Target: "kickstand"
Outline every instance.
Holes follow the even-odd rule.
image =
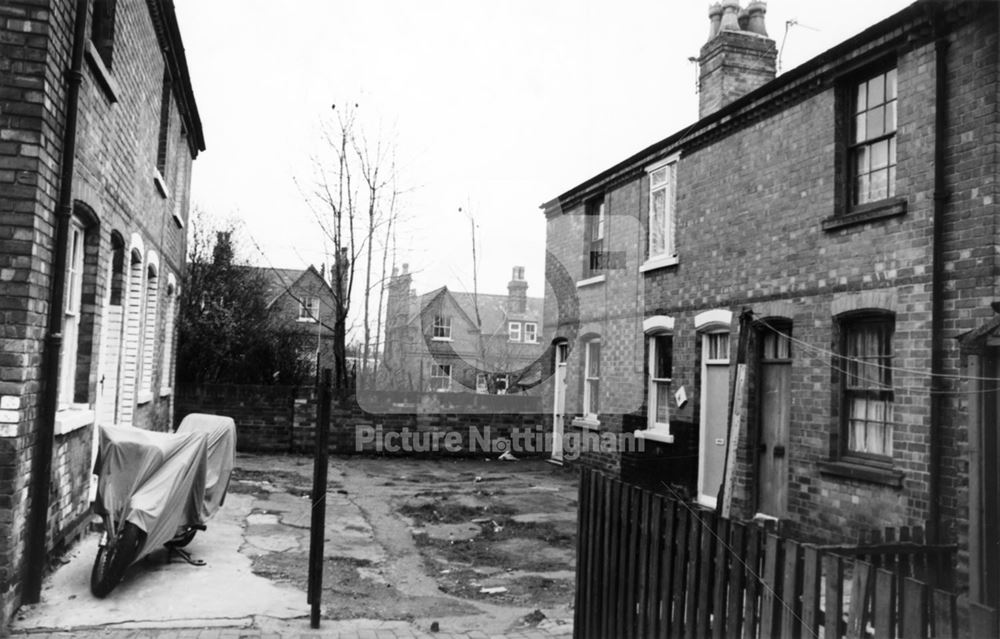
[[[205,566],[206,562],[201,559],[194,559],[189,552],[181,548],[175,547],[169,547],[168,558],[168,563],[171,563],[172,558],[175,554],[189,564],[195,566]]]

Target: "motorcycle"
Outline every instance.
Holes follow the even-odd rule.
[[[188,414],[174,433],[162,433],[127,427],[101,426],[95,473],[98,477],[94,512],[102,517],[104,529],[91,575],[91,591],[98,599],[107,596],[123,578],[127,568],[164,545],[194,565],[203,565],[182,549],[192,541],[196,533],[206,529],[206,522],[224,503],[235,458],[236,432],[234,421],[228,417],[200,414]]]

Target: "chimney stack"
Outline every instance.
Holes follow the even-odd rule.
[[[701,50],[699,58],[700,74],[699,118],[703,118],[774,79],[776,72],[777,47],[774,41],[768,37],[765,24],[766,2],[755,0],[751,1],[744,10],[740,8],[739,0],[724,0],[713,4],[709,8],[710,27],[708,40]]]
[[[509,314],[522,314],[526,312],[526,292],[528,285],[524,278],[524,266],[514,266],[512,273],[512,278],[508,285],[508,291],[507,310]]]

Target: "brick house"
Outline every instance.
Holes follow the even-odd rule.
[[[0,379],[0,632],[21,602],[37,601],[47,554],[70,543],[89,518],[89,483],[96,424],[123,424],[160,431],[171,426],[175,304],[184,263],[190,174],[193,160],[205,146],[173,6],[169,0],[11,0],[0,4],[0,319],[3,328]]]
[[[998,605],[1000,557],[992,546],[998,535],[996,408],[1000,328],[991,304],[998,296],[997,228],[998,12],[996,3],[920,1],[787,73],[775,77],[776,46],[765,31],[765,3],[730,0],[710,7],[710,37],[701,52],[699,121],[625,159],[543,205],[547,221],[547,279],[560,303],[546,306],[545,333],[556,337],[544,388],[551,401],[553,431],[633,433],[646,445],[641,453],[587,450],[579,461],[656,490],[686,491],[692,502],[743,518],[775,519],[787,534],[818,541],[853,541],[862,528],[927,524],[931,538],[957,543],[973,600]]]
[[[404,263],[401,272],[393,272],[388,287],[387,326],[383,360],[384,379],[379,388],[398,390],[509,394],[523,391],[539,382],[541,371],[540,357],[545,349],[540,332],[543,314],[543,298],[529,297],[523,267],[514,267],[506,296],[452,291],[445,286],[418,296],[412,286],[412,275]]]
[[[319,352],[320,368],[333,368],[334,362],[333,337],[333,319],[336,306],[334,291],[322,272],[311,265],[306,269],[281,269],[252,267],[260,271],[268,283],[267,297],[269,310],[279,326],[292,329],[303,336],[304,350],[301,355],[308,360],[314,375]]]

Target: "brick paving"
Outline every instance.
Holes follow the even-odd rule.
[[[571,637],[572,627],[565,624],[511,631],[505,634],[490,634],[480,631],[454,633],[446,632],[431,632],[404,622],[324,621],[320,628],[315,630],[308,627],[308,620],[284,622],[280,628],[221,627],[197,628],[139,628],[135,629],[83,628],[53,632],[43,631],[14,631],[11,637],[27,637],[31,639],[325,639],[329,638],[350,639],[548,639],[555,637]]]

